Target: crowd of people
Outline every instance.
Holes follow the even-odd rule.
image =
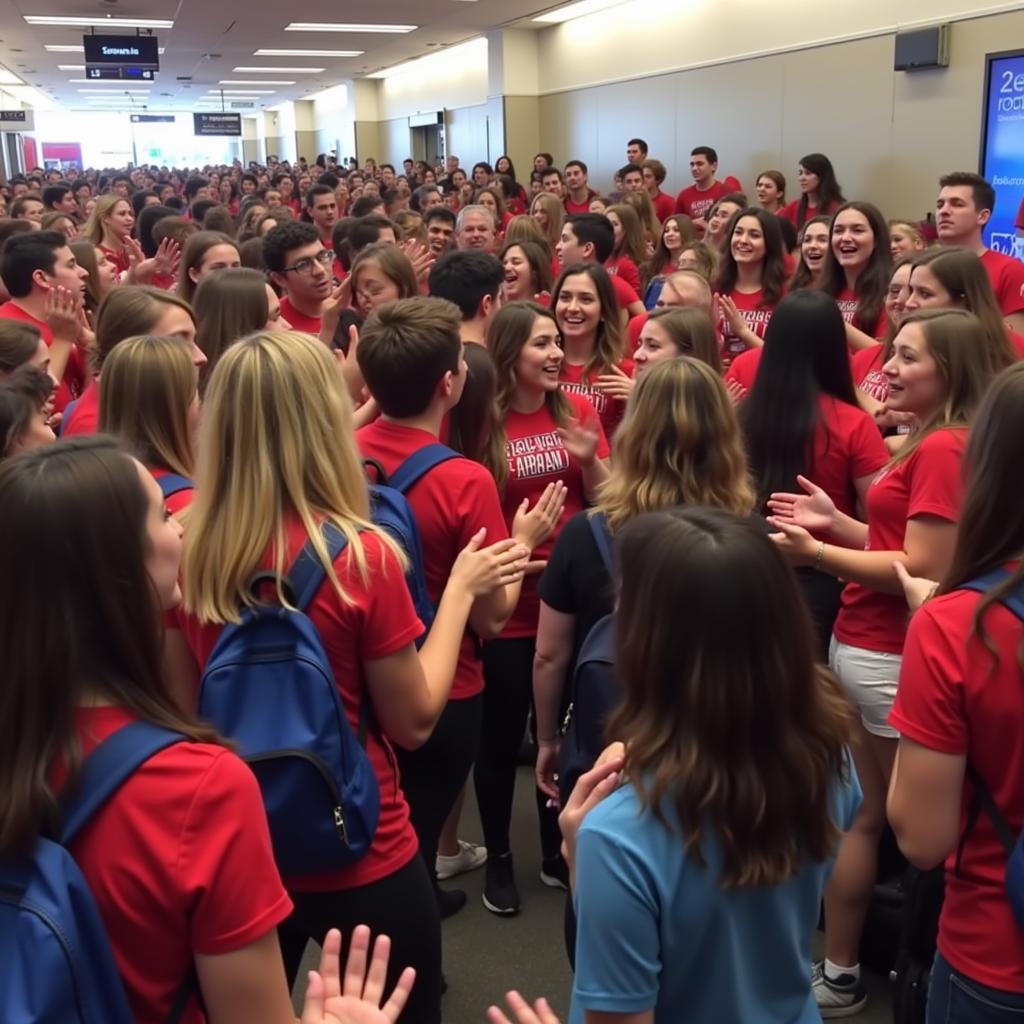
[[[24,855],[53,828],[91,753],[139,719],[182,735],[139,767],[69,846],[95,898],[135,1020],[164,1022],[194,970],[181,1021],[284,1023],[307,941],[324,945],[307,987],[303,1023],[442,1020],[442,920],[464,907],[466,892],[437,883],[482,868],[484,906],[499,918],[521,910],[510,822],[523,736],[533,743],[542,883],[566,891],[573,1022],[810,1022],[856,1014],[867,1004],[859,951],[887,823],[914,866],[949,865],[928,1003],[929,1023],[1016,1020],[1024,1010],[1024,936],[1006,892],[1004,835],[1024,826],[1024,624],[1012,608],[1024,582],[1019,456],[1024,430],[1024,264],[983,245],[995,191],[974,172],[943,175],[927,221],[846,197],[827,155],[804,156],[792,195],[784,172],[764,169],[748,196],[707,145],[692,149],[688,187],[666,194],[667,167],[634,138],[614,179],[594,189],[585,163],[540,152],[522,181],[509,156],[472,165],[312,163],[31,173],[0,186],[0,570],[5,685],[0,692],[0,859]],[[305,607],[379,788],[379,816],[366,852],[353,862],[295,874],[278,862],[255,775],[198,710],[220,637],[265,603],[295,606],[288,573],[307,557],[324,575]],[[611,623],[616,699],[602,731],[607,749],[568,792],[559,784],[578,659],[601,625]],[[404,490],[423,550],[409,552],[376,519],[376,489],[442,444],[445,453]],[[490,1021],[553,1024],[551,1008],[512,993]],[[459,835],[467,787],[474,787],[484,845]],[[824,957],[812,966],[812,938],[824,903]],[[410,581],[421,557],[427,612]],[[1006,822],[974,808],[984,790]]]

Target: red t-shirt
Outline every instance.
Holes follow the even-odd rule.
[[[617,277],[624,282],[638,294],[641,287],[640,276],[637,266],[633,260],[625,256],[609,259],[604,265],[606,270],[613,278]]]
[[[619,306],[622,311],[628,311],[629,307],[634,304],[641,301],[636,291],[624,280],[616,274],[611,274],[610,278]]]
[[[819,400],[820,418],[815,434],[811,463],[803,474],[827,492],[839,510],[851,516],[856,516],[857,498],[854,481],[878,473],[891,459],[880,433],[871,416],[858,406],[848,404],[829,396],[821,396]]]
[[[999,307],[1005,317],[1024,310],[1024,265],[1021,261],[991,249],[987,249],[979,256],[988,276]]]
[[[879,473],[867,492],[868,532],[867,551],[903,551],[907,521],[916,516],[934,516],[952,523],[957,523],[962,499],[961,463],[968,432],[962,428],[939,429],[926,438],[909,457],[892,468]],[[898,654],[902,651],[906,632],[907,610],[903,595],[884,593],[851,581],[844,589],[841,608],[833,631],[842,643],[874,651]]]
[[[81,395],[89,376],[86,367],[86,355],[77,344],[71,348],[63,377],[54,391],[54,412],[62,412],[71,401]],[[38,329],[47,346],[53,346],[53,333],[48,324],[36,318],[16,304],[14,300],[9,300],[0,306],[0,319],[14,320],[26,323]]]
[[[885,346],[881,344],[869,348],[859,349],[850,355],[851,369],[854,383],[857,388],[880,402],[885,402],[889,392],[889,379],[883,371]]]
[[[747,325],[757,336],[763,340],[765,332],[774,310],[774,305],[762,305],[764,298],[763,288],[754,292],[746,293],[734,289],[727,294],[732,299]],[[722,316],[719,321],[719,332],[722,339],[721,350],[723,365],[726,369],[733,359],[747,351],[747,346],[742,339],[733,332],[727,320]]]
[[[585,506],[582,469],[579,464],[566,450],[558,434],[558,427],[546,403],[537,412],[528,414],[509,410],[505,424],[509,474],[502,499],[502,509],[506,524],[510,527],[519,506],[525,498],[533,505],[551,482],[562,481],[567,487],[566,501],[557,527],[550,537],[532,553],[534,559],[545,560],[550,553],[562,525]],[[539,611],[536,574],[524,578],[519,604],[502,633],[502,639],[536,636]],[[591,421],[595,414],[591,404],[581,395],[567,392],[566,397],[573,409],[573,416],[580,421]],[[599,460],[609,456],[608,444],[602,429],[596,454]]]
[[[321,636],[352,730],[358,730],[360,703],[372,699],[367,689],[363,663],[391,656],[415,641],[424,630],[417,616],[397,557],[374,532],[362,534],[369,580],[364,584],[348,546],[334,563],[334,570],[350,601],[344,603],[327,580],[310,605],[307,613]],[[380,820],[371,848],[360,861],[344,869],[285,879],[290,891],[335,891],[363,886],[388,876],[406,865],[417,854],[418,846],[388,740],[372,729],[368,731],[366,749],[379,782],[381,803]],[[202,625],[194,616],[182,611],[178,617],[183,633],[201,669],[206,664],[222,628],[214,624]],[[292,564],[308,537],[300,521],[293,519],[286,524],[288,544],[285,563]],[[272,552],[268,551],[261,567],[273,568]]]
[[[694,184],[680,191],[676,198],[674,212],[685,214],[693,219],[700,219],[705,220],[711,208],[720,198],[734,191],[723,182],[714,179],[708,189],[702,191]]]
[[[106,257],[116,268],[119,276],[125,273],[129,270],[131,265],[127,250],[124,247],[114,250],[101,245],[97,247],[103,252]]]
[[[628,322],[627,329],[629,351],[634,353],[639,344],[640,340],[640,336],[649,316],[649,312],[644,312],[631,317]]]
[[[567,216],[589,212],[589,204],[596,195],[596,193],[588,189],[587,199],[581,203],[577,203],[572,200],[568,194],[566,196],[563,201]]]
[[[830,203],[822,210],[817,207],[808,205],[803,223],[798,220],[800,199],[792,201],[779,211],[778,215],[788,220],[799,228],[804,223],[819,215],[831,215],[840,205],[834,202]]]
[[[1024,336],[1013,330],[1007,327],[1011,344],[1018,359],[1024,358]]]
[[[584,379],[584,364],[572,365],[563,360],[559,376],[563,391],[568,395],[579,395],[585,397],[598,414],[606,438],[610,438],[624,415],[626,403],[623,399],[609,397],[593,388],[592,383],[593,374]],[[617,366],[630,377],[634,377],[635,367],[632,359],[623,359]]]
[[[734,381],[740,384],[749,392],[753,387],[764,350],[762,346],[744,351],[733,359],[725,372],[724,377],[727,382]]]
[[[859,300],[853,289],[844,287],[836,297],[836,301],[845,322],[853,324],[859,308]],[[868,330],[863,327],[859,328],[864,332],[877,339],[884,337],[888,330],[888,317],[883,305],[873,330]]]
[[[659,221],[663,223],[676,212],[675,200],[669,195],[663,192],[659,189],[651,198],[655,213]]]
[[[176,516],[192,504],[194,497],[194,487],[188,487],[171,495],[165,499],[165,506],[170,513]],[[170,474],[171,470],[161,467],[147,467],[152,475],[157,481]]]
[[[439,602],[457,555],[481,527],[487,527],[485,546],[504,540],[508,533],[494,479],[482,465],[466,458],[457,458],[438,465],[412,487],[406,494],[419,527],[428,593],[435,606]],[[357,444],[364,457],[375,459],[389,475],[414,452],[438,441],[429,432],[395,423],[382,417],[357,431]],[[463,637],[450,699],[465,699],[482,692],[484,684],[482,665],[474,639],[467,632]]]
[[[910,620],[895,704],[888,720],[903,736],[934,751],[955,756],[965,754],[986,783],[1015,837],[1024,822],[1024,741],[1019,727],[1024,715],[1024,698],[1018,656],[1024,627],[1016,616],[998,602],[987,607],[982,623],[988,643],[976,634],[973,620],[982,595],[958,589],[928,601]],[[938,948],[954,969],[983,984],[1005,991],[1024,992],[1024,934],[1013,918],[1005,891],[1006,853],[987,814],[983,810],[965,844],[959,872],[955,871],[956,849],[946,859],[946,887],[939,925]],[[974,786],[965,778],[962,808],[968,808],[973,797]],[[964,810],[958,835],[962,835],[967,821]],[[994,658],[988,645],[994,645],[999,654]]]
[[[89,384],[62,423],[61,430],[61,436],[66,437],[96,433],[98,429],[99,413],[99,378],[94,378]]]
[[[225,747],[184,741],[156,753],[125,782],[69,846],[96,900],[135,1019],[141,1024],[161,1024],[168,1018],[174,997],[187,976],[194,954],[217,955],[238,951],[266,935],[291,914],[292,905],[277,872],[260,791],[250,768]],[[80,708],[76,720],[84,755],[134,718],[130,712],[117,707]],[[183,1024],[200,1024],[205,1018],[193,1000],[182,1019]],[[61,785],[65,773],[58,765],[54,772],[54,785]]]
[[[308,333],[315,336],[319,335],[321,327],[321,317],[309,317],[294,307],[286,295],[280,299],[280,307],[282,316],[291,324],[294,330]]]

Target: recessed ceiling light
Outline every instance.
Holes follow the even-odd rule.
[[[0,85],[13,85],[24,84],[23,80],[18,76],[6,69],[0,67]]]
[[[60,64],[56,67],[61,71],[85,71],[85,65],[66,65]]]
[[[566,21],[610,8],[619,5],[624,0],[578,0],[578,1],[536,17],[531,20],[538,23],[551,24],[562,23]]]
[[[395,34],[402,34],[412,32],[419,27],[414,25],[353,24],[349,23],[311,23],[295,22],[285,26],[285,31],[326,32],[370,33]]]
[[[73,45],[53,44],[43,47],[47,52],[58,53],[84,53],[84,45]],[[158,47],[158,53],[162,56],[165,52],[165,47]]]
[[[174,22],[170,20],[160,19],[145,19],[93,16],[81,17],[25,15],[24,19],[28,24],[44,26],[71,26],[137,28],[168,29],[173,28]]]
[[[219,85],[245,85],[249,86],[262,85],[270,85],[289,86],[297,84],[294,80],[220,80]]]
[[[312,74],[321,73],[327,69],[320,67],[246,67],[245,66],[232,68],[235,73],[281,73]]]
[[[117,99],[109,93],[103,90],[93,89],[85,88],[87,89],[78,89],[77,92],[81,94],[103,94],[108,99]],[[150,89],[125,89],[122,93],[130,95],[144,95],[149,93]]]
[[[355,57],[363,55],[365,51],[359,50],[291,49],[259,49],[254,52],[253,56],[284,57],[302,56],[317,57]]]
[[[275,90],[255,89],[212,89],[208,91],[208,95],[245,96],[268,95],[274,94]]]

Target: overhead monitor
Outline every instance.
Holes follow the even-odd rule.
[[[194,135],[199,136],[241,136],[242,132],[241,121],[241,114],[234,113],[194,112],[193,116],[194,120]]]
[[[102,66],[109,67],[126,66],[159,70],[158,39],[154,36],[128,36],[86,35],[83,39],[85,64],[90,67]]]
[[[984,230],[985,245],[1004,253],[1024,260],[1024,50],[988,54],[986,59],[985,96],[980,163],[982,176],[992,184],[996,194],[995,210]]]

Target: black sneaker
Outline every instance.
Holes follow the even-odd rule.
[[[465,906],[467,899],[466,891],[459,889],[443,889],[439,887],[435,889],[440,917],[444,919],[451,917]]]
[[[540,881],[546,886],[567,891],[569,887],[569,874],[568,867],[563,857],[559,853],[557,857],[543,860],[540,875]]]
[[[488,856],[485,869],[485,880],[482,900],[485,907],[493,913],[500,915],[513,915],[519,912],[520,906],[519,894],[516,886],[513,867],[512,857],[509,853],[502,856]]]
[[[863,979],[846,972],[835,979],[829,978],[825,973],[823,960],[813,964],[812,977],[812,987],[819,1012],[823,1020],[853,1016],[863,1011],[867,1004],[867,995]]]

